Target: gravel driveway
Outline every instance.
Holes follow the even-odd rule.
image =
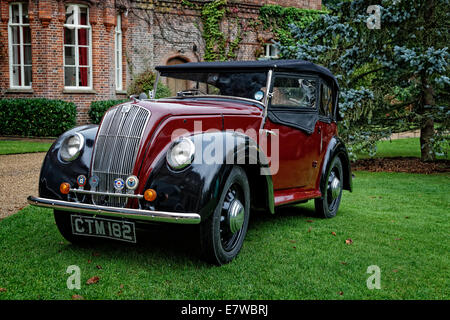
[[[38,182],[41,166],[46,153],[30,153],[26,154],[0,155],[0,219],[2,219],[17,212],[28,204],[26,198],[30,195],[38,195]]]

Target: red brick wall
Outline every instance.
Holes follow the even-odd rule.
[[[72,101],[77,105],[78,117],[78,125],[89,122],[88,112],[90,103],[95,100],[122,99],[126,97],[125,92],[116,92],[114,70],[114,29],[117,11],[115,5],[129,5],[129,14],[122,13],[123,58],[123,85],[124,91],[137,73],[161,64],[166,64],[170,58],[179,56],[189,61],[201,60],[204,50],[201,34],[196,26],[199,22],[199,11],[182,9],[179,0],[142,0],[138,1],[122,0],[92,0],[88,1],[78,0],[69,1],[57,0],[13,0],[16,2],[28,3],[32,38],[32,90],[10,90],[9,78],[8,30],[9,4],[12,0],[0,0],[0,98],[33,97],[42,97]],[[64,87],[63,50],[63,26],[65,18],[65,4],[80,3],[89,6],[89,16],[92,32],[92,53],[93,91],[68,92]],[[236,13],[244,24],[257,18],[260,6],[266,4],[275,4],[304,8],[321,9],[321,0],[229,0],[230,7],[239,8]],[[249,29],[241,43],[237,56],[238,60],[254,60],[256,50],[261,47],[261,39],[266,40],[272,36],[264,31],[256,33]],[[231,30],[229,37],[233,38],[233,18],[224,22],[223,28]],[[137,10],[135,6],[144,5],[151,11]],[[160,13],[156,16],[152,16],[155,5]],[[138,19],[135,13],[149,19]],[[121,10],[125,12],[127,8],[122,6]],[[167,27],[170,20],[172,28]]]
[[[0,28],[0,98],[33,97],[43,97],[74,102],[77,106],[78,116],[78,124],[87,123],[89,118],[87,113],[91,102],[95,100],[116,99],[126,98],[126,94],[118,94],[115,89],[114,66],[114,38],[115,12],[113,0],[101,1],[92,4],[86,1],[74,1],[74,3],[81,3],[89,5],[89,16],[92,32],[92,55],[93,91],[68,92],[64,87],[63,48],[63,27],[65,16],[65,6],[63,1],[45,0],[29,1],[30,26],[32,34],[32,90],[11,90],[9,82],[8,28],[9,10],[9,1],[2,0],[0,4],[1,15]],[[126,61],[124,56],[123,60],[124,72],[123,78],[126,79]],[[123,43],[126,43],[126,33],[124,33]]]

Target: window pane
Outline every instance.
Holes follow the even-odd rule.
[[[73,5],[69,5],[71,6],[67,6],[66,11],[66,19],[65,23],[68,24],[75,24],[75,6]]]
[[[320,114],[326,116],[331,116],[332,114],[332,93],[330,88],[324,84],[322,84],[321,101],[320,110]]]
[[[19,6],[21,5],[17,4],[13,4],[15,5],[11,5],[11,9],[12,13],[11,18],[12,23],[20,23],[20,19]]]
[[[30,27],[26,26],[24,26],[23,28],[22,26],[23,34],[23,40],[24,44],[31,44],[31,34]]]
[[[64,74],[65,80],[65,86],[75,86],[76,84],[76,68],[74,67],[66,67],[64,68],[65,72]]]
[[[75,65],[75,47],[66,47],[64,48],[65,60],[65,65]]]
[[[21,86],[21,74],[20,67],[18,66],[14,66],[12,69],[13,86]]]
[[[275,79],[273,92],[272,105],[276,106],[291,107],[300,107],[315,108],[316,98],[316,82],[313,80],[293,78],[285,78],[277,77]]]
[[[24,3],[22,5],[22,23],[28,24],[29,23],[28,8],[28,4]]]
[[[13,59],[12,57],[13,64],[19,64],[21,63],[20,56],[20,45],[14,45],[13,44],[12,49]]]
[[[87,25],[88,23],[88,9],[85,7],[80,7],[80,20],[79,24],[82,25]]]
[[[89,43],[89,30],[85,28],[80,28],[82,29],[78,29],[78,44],[81,45],[88,45]]]
[[[24,69],[24,79],[25,77],[24,85],[27,86],[31,86],[32,84],[32,67],[30,66],[25,66]]]
[[[90,68],[86,67],[80,67],[79,70],[79,86],[85,87],[90,85],[89,84]]]
[[[64,44],[75,44],[75,29],[64,28]]]
[[[88,48],[86,47],[79,47],[79,65],[82,66],[87,66],[89,65],[88,52]]]
[[[25,45],[23,46],[24,50],[24,64],[29,65],[33,64],[32,63],[32,52],[31,45]]]
[[[20,27],[11,27],[11,39],[13,44],[19,44],[20,40]]]

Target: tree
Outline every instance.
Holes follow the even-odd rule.
[[[344,120],[341,124],[341,134],[350,146],[350,151],[354,153],[361,149],[375,152],[375,142],[381,138],[389,136],[392,132],[420,128],[421,157],[422,161],[431,161],[435,159],[436,152],[443,153],[443,147],[448,141],[448,132],[450,127],[449,94],[450,80],[448,58],[449,0],[399,0],[379,1],[367,0],[357,0],[328,4],[329,13],[323,15],[304,29],[292,24],[291,29],[292,36],[297,40],[294,46],[280,46],[283,58],[295,58],[308,60],[327,66],[338,78],[341,87],[340,110]]]

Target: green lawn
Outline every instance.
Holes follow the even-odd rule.
[[[84,248],[73,246],[62,238],[54,223],[51,210],[28,207],[17,214],[0,221],[0,289],[0,299],[70,299],[75,293],[87,299],[450,299],[450,244],[449,240],[450,220],[450,174],[424,175],[416,174],[355,172],[354,193],[344,192],[342,205],[336,218],[326,220],[313,217],[313,203],[285,208],[275,215],[263,214],[252,216],[249,231],[240,255],[230,264],[220,267],[208,265],[198,258],[191,231],[183,232],[183,228],[164,228],[137,234],[142,243],[137,245],[105,244]],[[81,269],[82,290],[69,290],[66,285],[67,277],[66,270],[69,265],[78,265]],[[367,267],[375,264],[381,268],[381,290],[370,290],[366,287]],[[86,281],[95,275],[100,278],[98,283],[86,286]],[[350,238],[354,242],[349,245],[344,242]]]
[[[377,152],[374,158],[402,157],[414,157],[421,158],[420,147],[420,143],[419,138],[404,138],[406,139],[387,140],[379,141],[377,144]],[[358,159],[363,159],[370,158],[368,154],[358,154]],[[447,145],[447,158],[445,159],[450,159],[450,153]],[[437,156],[438,159],[444,159],[444,156]]]
[[[0,140],[0,155],[13,154],[29,153],[38,152],[47,152],[50,147],[52,143],[37,142],[27,141]]]

